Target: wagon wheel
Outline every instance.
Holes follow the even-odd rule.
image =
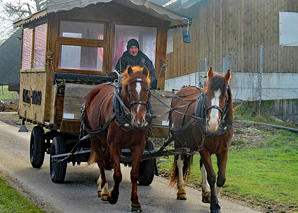
[[[67,165],[67,161],[59,162],[54,161],[52,158],[53,155],[61,154],[66,153],[66,145],[64,139],[61,137],[54,137],[53,141],[51,145],[50,160],[50,172],[51,180],[55,183],[61,183],[63,182],[65,178]]]
[[[42,165],[44,160],[45,150],[45,142],[44,131],[42,127],[40,126],[35,126],[32,131],[31,133],[30,144],[30,159],[31,165],[35,168],[40,168]]]
[[[140,185],[145,185],[147,186],[151,184],[153,180],[155,172],[155,169],[156,163],[155,159],[148,159],[150,160],[145,160],[141,162],[140,161],[139,172],[139,179],[138,181]],[[152,142],[148,140],[147,139],[145,150],[151,151],[149,150],[154,150],[154,146]]]

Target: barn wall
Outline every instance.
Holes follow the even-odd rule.
[[[205,0],[192,7],[191,10],[195,11],[193,15],[193,22],[190,28],[191,40],[190,44],[183,43],[182,38],[182,30],[187,28],[177,28],[173,30],[173,52],[167,55],[169,62],[166,74],[166,79],[168,79],[187,74],[194,73],[198,68],[198,60],[206,58],[208,67],[212,66],[215,71],[222,71],[222,59],[230,53],[232,56],[232,72],[258,73],[260,69],[260,46],[263,45],[263,73],[281,73],[285,72],[292,73],[298,72],[298,64],[296,61],[298,54],[298,47],[284,47],[279,45],[279,11],[298,11],[298,3],[294,0]]]

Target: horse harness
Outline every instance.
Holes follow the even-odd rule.
[[[140,101],[131,101],[130,102],[129,97],[130,92],[128,88],[128,96],[129,108],[125,106],[121,97],[122,86],[118,86],[114,83],[108,82],[109,83],[105,83],[105,85],[110,85],[114,87],[115,89],[114,91],[106,96],[107,97],[113,94],[114,94],[113,101],[113,114],[105,124],[99,129],[94,131],[94,130],[87,129],[85,125],[85,103],[81,108],[82,117],[81,122],[81,135],[83,134],[82,131],[86,130],[87,131],[95,136],[94,134],[101,135],[99,134],[105,135],[108,127],[112,121],[113,122],[115,119],[115,122],[119,127],[125,131],[135,131],[144,130],[149,128],[152,120],[152,108],[149,100],[148,98],[148,102]],[[141,104],[146,106],[146,111],[145,115],[146,125],[143,127],[136,127],[132,125],[130,121],[132,116],[131,107],[131,106],[135,104]],[[132,82],[130,83],[139,82],[143,82],[143,80],[139,78]],[[100,116],[99,118],[99,122],[101,125]]]
[[[226,121],[225,119],[227,115],[227,110],[229,102],[230,92],[227,86],[227,89],[228,95],[226,95],[225,105],[223,109],[222,109],[215,105],[212,105],[206,108],[206,96],[207,96],[205,92],[202,92],[200,96],[199,95],[197,99],[189,100],[191,102],[187,104],[185,112],[183,114],[182,121],[179,130],[175,130],[171,129],[171,130],[176,133],[163,145],[161,149],[163,149],[172,141],[176,139],[180,135],[193,123],[199,128],[203,135],[203,139],[208,136],[219,137],[228,133],[232,127],[232,123]],[[208,112],[212,109],[217,109],[221,113],[220,120],[220,124],[219,129],[215,132],[210,132],[207,128],[207,124]],[[196,102],[197,102],[191,119],[186,123],[185,122],[186,117],[186,113],[190,106]],[[171,110],[172,112],[181,107],[177,107]],[[182,145],[186,145],[186,144],[179,141]],[[202,90],[198,88],[196,88],[200,91]],[[176,97],[180,99],[182,98],[180,97]],[[170,124],[170,129],[171,127],[171,123]],[[171,122],[171,119],[169,119],[170,121]]]

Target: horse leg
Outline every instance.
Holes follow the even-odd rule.
[[[221,213],[219,203],[218,205],[218,200],[216,196],[215,189],[216,175],[213,168],[211,161],[211,156],[209,152],[205,150],[201,150],[200,155],[201,153],[201,159],[206,169],[207,173],[207,179],[210,186],[211,196],[211,203],[210,207],[211,213]]]
[[[227,162],[228,156],[228,151],[226,151],[219,155],[217,155],[217,157],[218,173],[216,189],[215,188],[216,194],[216,196],[219,197],[222,187],[224,184],[226,180],[226,176],[225,175]]]
[[[210,203],[211,199],[211,196],[210,187],[207,180],[207,172],[204,165],[201,159],[200,164],[200,168],[202,176],[202,202],[205,203]]]
[[[99,166],[100,168],[99,177],[97,181],[98,189],[98,197],[101,197],[101,200],[106,201],[108,200],[108,192],[109,194],[108,188],[108,184],[106,180],[104,165]]]
[[[100,198],[104,201],[108,200],[107,199],[108,191],[108,185],[106,180],[105,171],[105,161],[103,156],[102,141],[98,138],[95,137],[90,139],[91,141],[91,152],[90,157],[88,161],[88,164],[90,164],[96,161],[99,168],[99,177],[97,181],[98,189],[97,188],[98,193],[98,197],[102,197]]]
[[[178,155],[177,163],[178,177],[177,186],[178,190],[177,195],[177,200],[185,200],[187,199],[186,194],[184,182],[184,178],[182,177],[184,177],[183,170],[184,162],[183,157],[182,155]]]
[[[108,201],[110,204],[114,204],[117,203],[118,198],[119,194],[119,189],[120,183],[122,180],[122,175],[120,167],[120,155],[122,150],[120,147],[111,145],[109,147],[111,159],[113,166],[114,172],[113,177],[114,181],[114,185],[112,189],[109,193],[108,197]]]
[[[131,181],[132,185],[131,198],[131,211],[135,211],[140,212],[142,211],[140,202],[138,200],[137,186],[137,182],[139,178],[139,167],[141,158],[143,154],[144,150],[145,147],[136,147],[138,148],[131,149],[132,158],[131,161],[132,168],[131,169]]]

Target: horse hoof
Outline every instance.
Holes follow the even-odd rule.
[[[101,197],[101,193],[102,192],[98,191],[98,197]]]
[[[177,194],[177,200],[187,200],[186,194]]]
[[[103,194],[102,196],[101,194],[101,200],[104,201],[108,201],[108,195],[107,194]]]
[[[211,193],[209,192],[203,192],[202,195],[202,202],[205,203],[211,203]]]
[[[108,196],[108,202],[111,204],[116,204],[118,199],[118,194],[114,194],[110,192]]]
[[[131,211],[134,212],[142,212],[141,206],[132,206]]]
[[[219,210],[211,210],[211,213],[221,213],[221,211]]]

